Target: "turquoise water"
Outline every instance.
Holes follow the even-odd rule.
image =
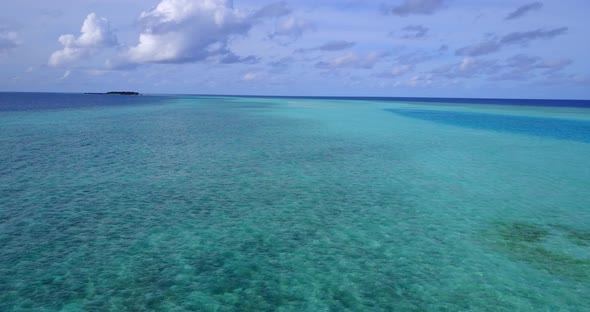
[[[319,99],[188,97],[139,98],[117,105],[120,98],[92,98],[95,104],[74,105],[85,98],[59,94],[31,109],[14,109],[21,95],[12,95],[10,109],[0,110],[0,311],[532,311],[590,311],[590,178],[589,109],[581,107],[537,107]]]

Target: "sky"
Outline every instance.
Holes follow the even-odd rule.
[[[590,0],[297,0],[278,1],[252,0],[20,0],[3,3],[0,13],[0,91],[71,92],[104,92],[114,90],[131,90],[144,93],[339,96],[379,96],[590,99],[590,20]]]

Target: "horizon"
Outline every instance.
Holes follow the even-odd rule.
[[[278,95],[256,94],[217,94],[195,93],[146,93],[134,90],[107,90],[109,91],[96,92],[74,91],[67,92],[49,91],[0,91],[0,93],[21,93],[52,94],[92,95],[110,95],[106,92],[138,92],[140,96],[168,96],[223,97],[237,97],[260,98],[294,98],[311,99],[315,98],[336,99],[386,99],[396,100],[398,99],[405,100],[420,99],[436,100],[495,100],[508,101],[512,100],[519,101],[574,101],[590,102],[590,99],[574,98],[523,98],[493,97],[449,97],[427,96],[362,96],[322,95]]]
[[[569,2],[492,0],[484,4],[461,0],[404,0],[286,1],[220,0],[80,1],[73,4],[63,0],[39,3],[32,0],[24,0],[17,3],[6,4],[0,18],[0,92],[42,92],[71,93],[121,89],[150,90],[146,94],[186,94],[252,96],[374,97],[466,98],[590,100],[590,42],[585,39],[589,24],[585,14],[590,8],[588,1],[574,0]]]

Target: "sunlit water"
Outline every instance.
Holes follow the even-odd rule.
[[[0,311],[8,311],[562,311],[590,311],[590,108],[540,107],[458,103],[424,103],[270,98],[144,97],[4,94],[0,96]]]

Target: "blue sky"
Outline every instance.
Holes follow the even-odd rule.
[[[375,0],[303,0],[299,1],[207,0],[57,0],[51,1],[22,0],[4,4],[0,17],[0,91],[98,92],[112,90],[134,90],[146,93],[305,95],[488,97],[528,98],[567,98],[590,99],[590,42],[588,38],[590,2],[586,0]]]

